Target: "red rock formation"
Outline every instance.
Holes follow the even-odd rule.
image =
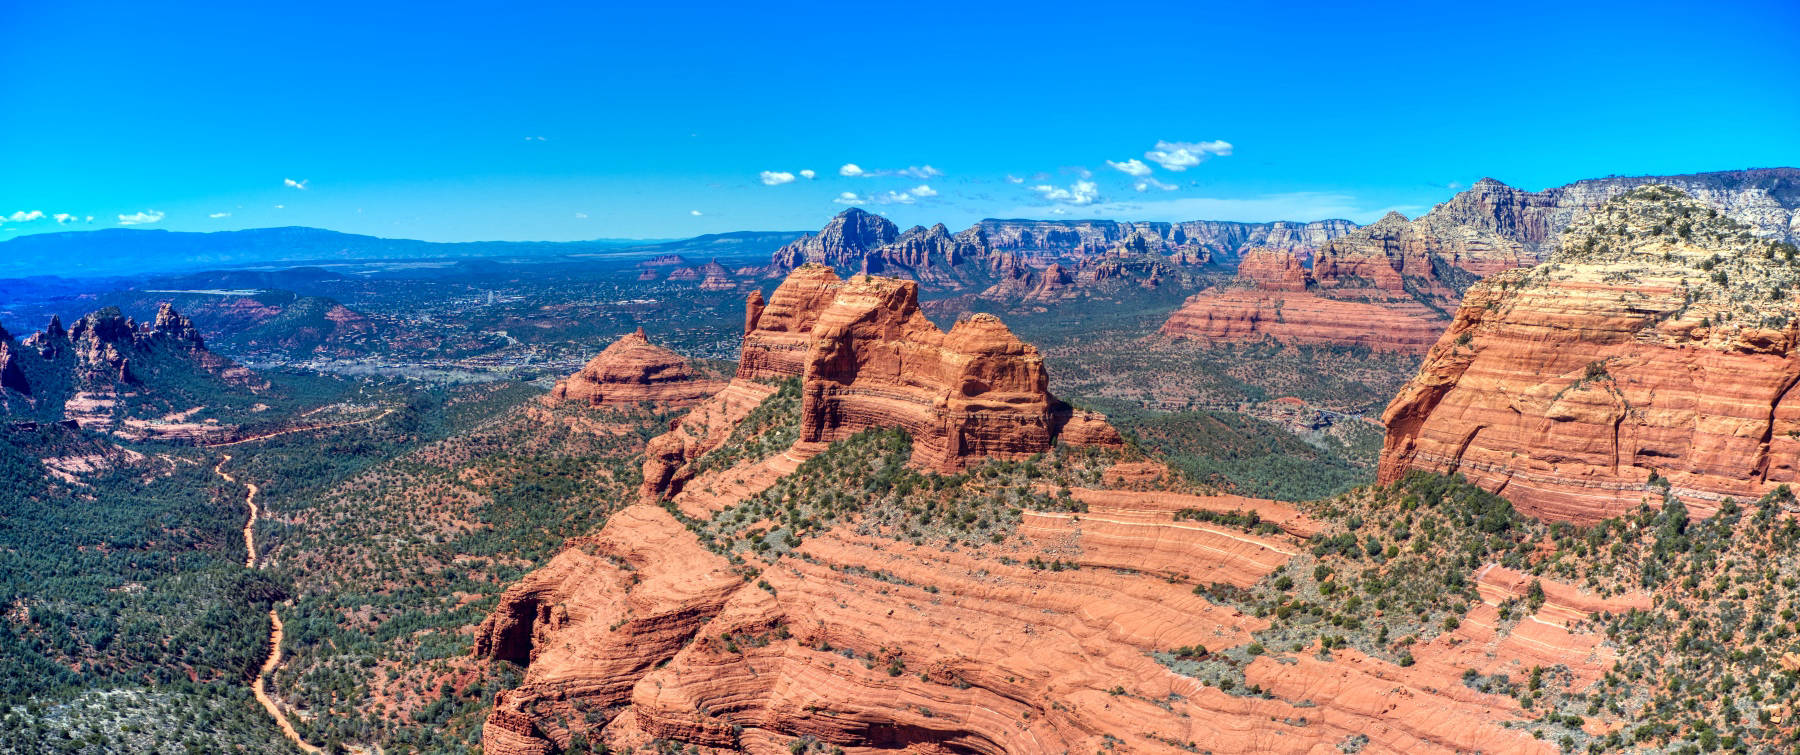
[[[1248,250],[1243,256],[1237,269],[1237,275],[1240,281],[1268,291],[1305,292],[1311,283],[1311,276],[1297,255],[1290,251],[1262,249]]]
[[[1385,411],[1388,434],[1380,465],[1380,480],[1391,483],[1413,468],[1461,474],[1539,517],[1587,523],[1623,513],[1646,500],[1660,503],[1665,483],[1670,494],[1705,513],[1725,497],[1755,498],[1780,483],[1800,481],[1800,399],[1792,389],[1800,379],[1800,324],[1793,295],[1800,273],[1735,223],[1670,189],[1653,187],[1622,196],[1564,233],[1560,250],[1546,265],[1491,277],[1470,291],[1451,328],[1431,351],[1420,371]]]
[[[1101,415],[1075,409],[1049,395],[1042,357],[991,315],[977,315],[956,324],[948,334],[938,329],[919,309],[917,282],[863,275],[843,282],[829,266],[808,264],[796,269],[765,302],[759,291],[747,297],[745,333],[736,377],[728,388],[696,408],[667,434],[651,440],[645,465],[644,493],[651,497],[672,495],[686,482],[685,465],[724,442],[733,426],[774,390],[769,381],[801,378],[803,399],[800,440],[809,443],[831,442],[871,427],[903,427],[913,436],[916,465],[949,471],[977,458],[1026,456],[1050,449],[1059,438],[1072,444],[1118,446],[1123,441]]]
[[[659,509],[641,504],[619,513],[598,538],[582,542],[506,593],[476,636],[479,655],[529,662],[522,686],[500,694],[483,735],[487,753],[551,753],[569,746],[578,732],[616,748],[663,742],[749,752],[779,752],[801,736],[854,751],[969,752],[1087,752],[1127,738],[1131,751],[1329,752],[1358,740],[1372,751],[1555,752],[1554,748],[1503,722],[1535,716],[1508,696],[1473,691],[1459,680],[1466,667],[1523,677],[1529,666],[1565,667],[1573,679],[1590,684],[1613,659],[1596,635],[1569,628],[1592,612],[1640,606],[1641,599],[1606,599],[1546,580],[1544,607],[1505,637],[1496,636],[1495,603],[1517,596],[1520,574],[1486,567],[1473,576],[1483,598],[1456,632],[1414,647],[1420,660],[1409,668],[1341,648],[1326,660],[1309,652],[1259,658],[1245,668],[1246,679],[1268,695],[1234,695],[1173,672],[1151,656],[1181,646],[1243,647],[1267,622],[1209,602],[1189,584],[1249,585],[1267,577],[1301,549],[1316,523],[1281,504],[1263,501],[1081,490],[1076,494],[1090,507],[1082,514],[1027,512],[1019,546],[996,552],[923,546],[863,535],[848,525],[814,536],[746,582]],[[1286,532],[1264,535],[1173,517],[1180,508],[1259,512]],[[1022,561],[1071,558],[1072,569],[1031,569]]]
[[[1099,416],[1074,411],[1050,396],[1042,358],[991,315],[978,315],[957,323],[947,335],[930,322],[918,308],[918,283],[866,275],[841,282],[828,267],[801,267],[779,288],[746,337],[740,378],[801,376],[803,380],[802,441],[828,442],[868,427],[901,426],[914,435],[916,463],[943,469],[957,468],[968,458],[1027,455],[1047,450],[1065,427],[1085,442],[1118,443]]]
[[[639,329],[611,344],[576,373],[556,384],[550,395],[552,401],[575,401],[591,407],[627,408],[646,402],[666,408],[687,406],[706,398],[724,387],[724,381],[704,378],[684,357],[669,350],[649,343],[643,329]]]
[[[666,512],[654,506],[636,505],[615,514],[598,535],[575,542],[544,567],[508,589],[476,634],[476,654],[530,665],[531,673],[524,686],[500,693],[483,734],[485,752],[496,754],[551,752],[547,740],[568,741],[568,732],[542,728],[557,713],[570,713],[567,700],[572,697],[601,707],[626,703],[638,678],[679,651],[744,582],[722,558],[707,551]]]
[[[1286,344],[1319,346],[1364,347],[1379,351],[1423,353],[1440,335],[1445,322],[1432,310],[1408,296],[1399,275],[1383,261],[1364,260],[1355,267],[1363,273],[1351,273],[1351,263],[1341,258],[1324,264],[1331,283],[1340,288],[1353,279],[1376,281],[1375,291],[1353,296],[1326,290],[1308,291],[1318,285],[1293,253],[1279,250],[1254,250],[1246,254],[1238,269],[1238,286],[1212,289],[1192,296],[1160,328],[1165,336],[1209,342],[1246,343],[1269,339]]]

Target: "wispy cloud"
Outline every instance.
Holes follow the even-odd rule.
[[[872,195],[861,195],[855,192],[843,192],[831,201],[839,204],[854,205],[874,204],[878,205],[893,204],[912,204],[917,200],[912,192],[897,192],[892,190]],[[936,192],[931,190],[928,186],[921,187],[932,194],[922,196],[935,196]]]
[[[300,190],[306,190],[307,186],[308,180],[297,180],[289,178],[284,178],[284,185],[290,187]]]
[[[584,212],[575,212],[574,217],[578,219],[586,219],[590,216]]]
[[[790,183],[795,180],[795,176],[792,172],[764,170],[760,172],[760,179],[763,184],[767,186],[775,186]]]
[[[148,224],[159,222],[165,217],[165,213],[151,209],[127,215],[123,214],[118,215],[118,225],[125,225]]]
[[[542,142],[547,141],[545,137],[541,136],[526,136],[523,140],[530,142]]]
[[[232,213],[226,212],[215,212],[208,215],[209,218],[216,219],[230,217]]]
[[[1009,182],[1015,184],[1022,184],[1025,180],[1024,178],[1015,176],[1008,173],[1004,178]]]
[[[816,176],[816,171],[809,169],[804,169],[797,172],[801,177],[810,180],[814,179]]]
[[[944,176],[943,172],[928,164],[920,166],[910,166],[895,170],[868,170],[854,163],[847,163],[839,168],[839,175],[846,177],[860,177],[869,178],[895,176],[905,177],[923,180]]]
[[[1133,158],[1122,162],[1107,160],[1107,165],[1119,171],[1135,177],[1141,177],[1149,175],[1152,171],[1150,167],[1138,159]]]
[[[1090,205],[1101,199],[1097,184],[1089,180],[1079,180],[1065,188],[1047,184],[1034,185],[1032,191],[1039,193],[1042,198],[1049,201],[1072,205]]]
[[[1165,191],[1171,191],[1177,189],[1178,185],[1166,183],[1152,177],[1144,176],[1133,184],[1136,191],[1143,192],[1153,188]]]
[[[703,213],[696,209],[694,210],[690,210],[690,215],[696,217],[703,216]]]
[[[1213,141],[1184,142],[1158,141],[1153,149],[1145,153],[1145,157],[1167,170],[1179,172],[1198,165],[1213,156],[1230,156],[1234,147],[1228,142],[1220,140]]]

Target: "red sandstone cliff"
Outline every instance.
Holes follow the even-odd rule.
[[[1471,289],[1451,327],[1385,414],[1388,434],[1380,465],[1380,480],[1391,483],[1413,468],[1460,473],[1537,516],[1585,523],[1617,515],[1645,500],[1660,501],[1664,480],[1670,493],[1705,512],[1726,496],[1751,498],[1800,476],[1800,400],[1791,390],[1800,378],[1795,292],[1800,268],[1770,242],[1754,239],[1743,226],[1668,187],[1648,187],[1614,200],[1565,232],[1557,253],[1544,265],[1494,276]]]
[[[614,342],[577,372],[556,384],[550,395],[551,401],[573,401],[594,407],[625,408],[647,402],[666,408],[688,406],[714,394],[724,386],[724,381],[705,378],[687,359],[672,351],[649,343],[642,328]]]
[[[1325,269],[1332,277],[1322,283],[1301,265],[1299,258],[1290,251],[1257,249],[1245,254],[1234,285],[1207,290],[1190,297],[1163,325],[1160,332],[1166,337],[1193,339],[1211,343],[1251,343],[1271,339],[1280,343],[1315,346],[1364,347],[1379,351],[1422,353],[1435,341],[1446,323],[1437,313],[1408,294],[1402,277],[1385,262],[1362,257],[1354,265],[1340,253]]]

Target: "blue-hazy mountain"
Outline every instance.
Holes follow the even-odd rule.
[[[751,231],[706,235],[680,240],[603,239],[565,242],[523,242],[485,241],[449,243],[375,237],[307,227],[283,227],[214,232],[181,232],[151,229],[111,229],[38,234],[0,242],[0,278],[35,276],[88,277],[275,265],[324,264],[394,260],[618,256],[622,257],[679,253],[730,258],[763,258],[803,232]]]

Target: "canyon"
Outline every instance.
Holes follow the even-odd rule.
[[[753,292],[746,303],[742,359],[735,379],[650,443],[640,498],[509,589],[476,632],[475,655],[524,667],[523,683],[498,695],[482,735],[487,753],[540,755],[603,743],[612,749],[673,744],[742,751],[1036,752],[1129,746],[1153,751],[1203,747],[1214,752],[1307,752],[1354,745],[1393,750],[1555,751],[1553,747],[1501,722],[1523,715],[1515,700],[1459,684],[1464,669],[1520,674],[1539,664],[1567,667],[1575,688],[1599,677],[1612,657],[1584,622],[1595,614],[1641,605],[1637,597],[1610,598],[1554,583],[1532,620],[1512,628],[1499,618],[1531,581],[1490,564],[1469,573],[1480,597],[1459,630],[1413,646],[1402,661],[1387,647],[1277,660],[1251,652],[1237,667],[1255,695],[1174,670],[1218,647],[1241,655],[1273,621],[1205,598],[1208,589],[1245,590],[1266,584],[1304,554],[1328,526],[1287,503],[1176,491],[1167,471],[1125,449],[1101,417],[1076,413],[1061,421],[1040,359],[992,316],[976,316],[942,332],[919,315],[916,282],[864,275],[844,280],[824,265],[801,265],[768,297]],[[888,519],[874,511],[896,495],[917,511],[983,480],[1025,469],[1039,481],[996,490],[1024,505],[980,518],[993,536],[944,542],[914,534],[915,516]],[[903,463],[901,488],[870,487],[900,470],[854,453],[897,431],[906,428],[888,463]]]

